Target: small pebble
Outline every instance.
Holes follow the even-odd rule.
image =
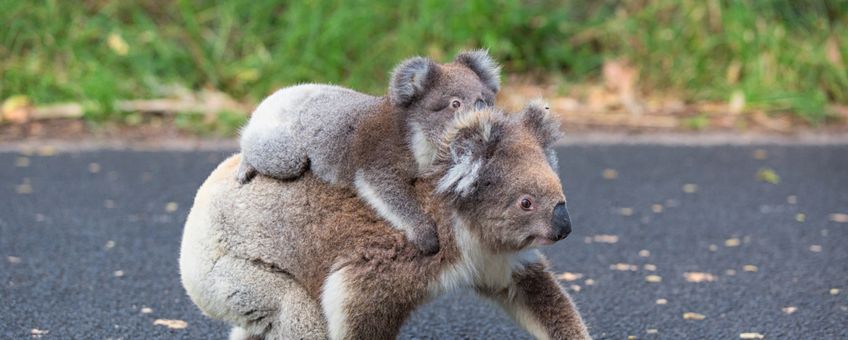
[[[178,204],[175,202],[168,202],[165,207],[166,212],[172,213],[178,210]]]
[[[618,172],[614,169],[607,168],[602,171],[602,175],[604,179],[611,180],[618,178]]]
[[[124,271],[120,270],[118,270],[113,273],[114,276],[120,278],[124,276],[125,275]]]
[[[20,257],[12,256],[7,256],[7,259],[9,263],[13,264],[17,264],[21,262],[21,258]]]
[[[782,312],[787,315],[790,315],[796,312],[797,311],[797,307],[792,306],[788,306],[783,308],[782,307]]]
[[[686,183],[688,184],[684,184],[682,188],[683,192],[690,194],[695,193],[698,191],[698,185],[690,183]]]
[[[811,252],[815,252],[817,253],[822,251],[822,246],[820,245],[811,245],[809,249]]]
[[[797,196],[793,195],[788,195],[790,196],[787,196],[786,200],[788,204],[793,205],[797,204],[798,200],[797,201]]]
[[[651,254],[649,250],[643,249],[639,251],[638,254],[641,257],[650,257]]]
[[[659,204],[653,204],[651,207],[652,211],[655,213],[662,213],[664,209],[663,205]]]

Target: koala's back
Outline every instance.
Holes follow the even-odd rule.
[[[279,90],[267,98],[257,107],[250,121],[242,133],[242,143],[265,144],[271,139],[291,145],[260,151],[268,155],[278,152],[304,151],[308,154],[311,170],[324,180],[330,183],[349,182],[352,163],[350,158],[355,140],[355,132],[362,122],[372,116],[378,114],[384,98],[372,96],[339,86],[318,84],[302,84]]]

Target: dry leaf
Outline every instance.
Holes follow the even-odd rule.
[[[740,339],[762,339],[765,337],[762,334],[753,332],[748,332],[744,333],[741,333],[740,335]]]
[[[718,246],[714,244],[710,244],[708,247],[709,251],[710,251],[714,252],[718,250]]]
[[[622,208],[618,208],[617,210],[618,214],[622,215],[623,216],[631,216],[633,213],[633,209],[629,207],[624,207]]]
[[[634,335],[628,335],[627,338],[629,340],[634,340],[639,339]]]
[[[712,273],[698,272],[685,272],[683,275],[687,282],[693,282],[697,283],[701,282],[712,282],[718,279]]]
[[[101,168],[101,166],[97,163],[92,162],[92,163],[89,164],[88,167],[89,172],[93,173],[97,173],[100,172]]]
[[[733,238],[725,240],[725,246],[728,247],[736,247],[740,245],[740,240],[737,238]]]
[[[803,213],[797,213],[795,216],[796,221],[800,223],[801,223],[805,222],[806,218],[806,215]]]
[[[809,249],[811,252],[815,252],[817,253],[822,251],[822,246],[820,245],[811,245]]]
[[[601,234],[600,235],[596,235],[592,237],[592,241],[599,243],[604,243],[613,244],[618,242],[619,238],[617,235],[613,235]]]
[[[659,283],[663,280],[662,279],[660,276],[656,275],[649,275],[645,277],[646,282],[653,283]]]
[[[572,291],[576,292],[580,292],[581,288],[579,285],[574,284],[569,287]]]
[[[651,207],[652,211],[655,213],[662,213],[664,209],[664,207],[660,204],[653,204]]]
[[[603,170],[602,175],[604,179],[611,180],[618,178],[618,173],[617,171],[613,169],[608,168]]]
[[[758,267],[754,265],[744,265],[743,268],[744,271],[749,272],[756,272],[758,271]]]
[[[596,282],[592,279],[586,279],[584,282],[585,285],[589,286],[593,286],[595,283]]]
[[[180,320],[162,319],[158,319],[154,321],[154,325],[160,325],[165,326],[172,329],[183,329],[187,327],[187,322]]]
[[[574,281],[582,278],[584,274],[580,273],[577,273],[565,272],[558,276],[558,279],[566,281]]]
[[[731,276],[735,276],[736,274],[736,270],[732,269],[727,269],[725,272],[726,275]]]
[[[111,33],[107,39],[107,43],[110,49],[120,56],[124,56],[128,54],[129,46],[123,38],[119,35],[115,33]]]
[[[797,204],[797,196],[793,195],[789,195],[791,196],[787,196],[787,203],[793,205]]]
[[[610,265],[610,269],[614,270],[623,271],[634,271],[638,270],[638,266],[632,264],[620,263],[615,263],[617,264]]]
[[[686,312],[684,313],[683,314],[683,318],[686,320],[703,320],[707,317],[705,315],[697,313],[691,312]]]
[[[792,306],[789,306],[782,308],[782,312],[787,315],[790,315],[797,311],[797,307]]]
[[[33,338],[40,338],[49,333],[49,330],[44,330],[33,328],[30,333]]]
[[[683,192],[688,193],[690,194],[695,193],[698,191],[698,187],[696,184],[688,183],[686,184],[684,184],[682,188]]]
[[[840,289],[836,288],[831,288],[829,291],[830,294],[836,296],[834,295],[838,295],[840,293]]]
[[[656,271],[657,267],[653,264],[646,264],[642,267],[647,271]]]
[[[154,311],[150,308],[148,307],[144,307],[139,311],[143,314],[149,314],[153,312]]]
[[[28,167],[30,164],[30,159],[26,157],[17,157],[15,161],[15,166],[18,167]]]
[[[17,264],[21,262],[21,258],[20,257],[12,256],[7,256],[7,258],[8,262],[13,264]]]
[[[656,329],[648,328],[650,329],[646,329],[646,333],[649,334],[658,334],[658,330]]]
[[[639,251],[638,254],[641,257],[650,257],[651,254],[649,250],[643,249]]]
[[[654,302],[658,305],[666,305],[668,302],[668,300],[663,298],[659,298],[661,299],[658,299]]]
[[[165,210],[170,213],[178,210],[178,204],[175,202],[168,202],[166,205]]]
[[[124,276],[125,275],[124,271],[120,270],[118,270],[113,273],[114,276],[119,278]]]
[[[16,192],[19,194],[30,194],[34,191],[31,185],[28,181],[25,181],[25,182],[21,184],[16,186]]]
[[[777,184],[780,182],[780,178],[778,174],[772,169],[768,168],[762,168],[757,172],[756,177],[758,180],[772,184]]]
[[[834,222],[841,223],[848,223],[848,214],[840,213],[829,214],[829,219]]]

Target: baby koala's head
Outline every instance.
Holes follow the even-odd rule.
[[[433,146],[441,135],[445,125],[453,119],[456,113],[470,109],[480,109],[493,106],[500,86],[500,68],[484,49],[460,53],[451,63],[438,64],[428,58],[416,57],[405,60],[396,67],[392,73],[388,94],[391,104],[396,108],[396,112],[404,115],[410,129],[410,143],[420,167],[429,164],[434,152]]]

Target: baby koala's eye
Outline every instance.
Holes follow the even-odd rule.
[[[519,207],[523,210],[528,211],[532,211],[534,208],[533,201],[532,203],[532,198],[528,196],[523,196],[519,201]]]
[[[454,109],[459,109],[462,105],[461,101],[455,99],[451,101],[451,107]]]

